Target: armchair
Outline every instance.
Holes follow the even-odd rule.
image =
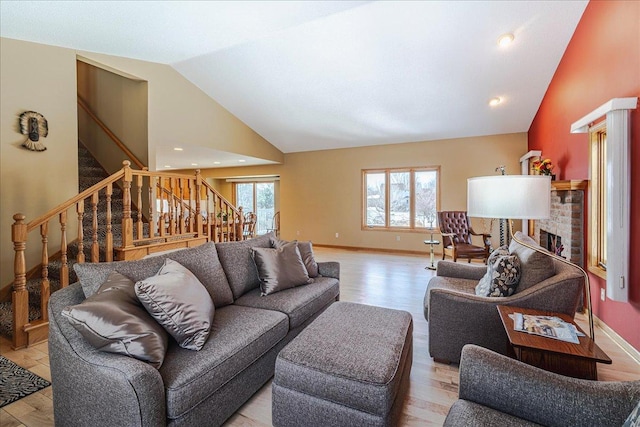
[[[459,258],[467,258],[469,263],[473,259],[483,259],[485,264],[489,254],[491,243],[490,239],[491,235],[483,233],[476,233],[472,228],[466,211],[441,211],[437,213],[438,223],[442,237],[443,251],[443,261],[447,255],[453,258],[454,263]],[[472,241],[472,236],[482,236],[483,246],[474,245]]]
[[[444,426],[527,426],[531,425],[560,426],[621,426],[640,400],[640,381],[604,382],[576,379],[545,371],[474,345],[466,345],[462,351],[460,370],[459,400],[454,403],[445,419]]]
[[[424,315],[428,322],[429,340],[429,354],[437,361],[448,363],[459,363],[462,349],[466,344],[476,344],[506,355],[507,348],[507,337],[496,307],[498,305],[506,305],[564,313],[573,317],[581,302],[584,277],[576,268],[541,254],[512,241],[509,252],[517,253],[520,260],[522,272],[518,287],[513,295],[505,297],[495,297],[479,296],[475,294],[475,287],[487,271],[487,266],[461,264],[448,261],[440,261],[437,265],[436,276],[429,280],[424,299]]]

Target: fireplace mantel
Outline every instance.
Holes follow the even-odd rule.
[[[552,181],[551,184],[552,190],[560,191],[577,190],[586,190],[588,186],[588,180],[567,180],[565,181]]]

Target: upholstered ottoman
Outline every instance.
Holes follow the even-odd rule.
[[[404,397],[408,388],[412,359],[412,317],[408,312],[345,302],[335,302],[280,352],[277,358],[273,383],[273,425],[277,427],[350,426],[390,426],[397,425],[401,412]]]

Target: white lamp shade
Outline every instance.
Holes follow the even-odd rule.
[[[543,175],[498,175],[468,178],[467,205],[468,216],[486,218],[523,219],[545,219],[550,217],[550,201],[551,177]]]

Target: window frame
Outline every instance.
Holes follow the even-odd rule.
[[[606,215],[607,185],[606,180],[606,138],[607,132],[605,119],[589,129],[590,171],[588,228],[589,232],[589,241],[587,257],[588,261],[588,271],[606,280],[607,276],[606,271],[607,220]]]
[[[364,231],[388,231],[399,232],[430,231],[437,230],[437,219],[434,218],[433,227],[425,226],[416,226],[415,215],[416,206],[415,185],[415,176],[416,172],[436,172],[436,214],[440,209],[440,166],[432,166],[407,167],[387,168],[361,169],[361,229]],[[405,173],[409,172],[410,176],[409,180],[410,194],[409,226],[394,226],[390,225],[390,175],[393,173]],[[385,173],[385,226],[371,225],[367,225],[367,174],[372,174],[375,173]]]

